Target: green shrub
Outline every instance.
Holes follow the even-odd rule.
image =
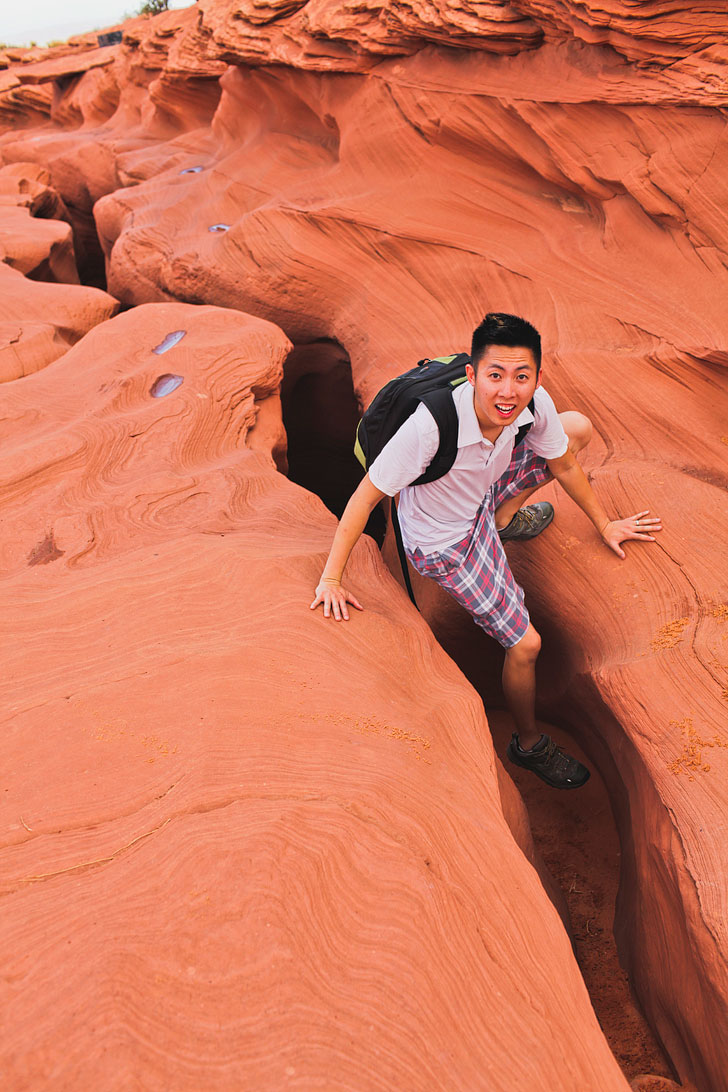
[[[169,0],[146,0],[138,10],[137,15],[155,15],[168,10],[168,4]]]

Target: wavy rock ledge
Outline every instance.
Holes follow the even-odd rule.
[[[519,311],[539,324],[547,346],[546,381],[561,409],[571,405],[590,414],[598,431],[586,462],[600,496],[617,512],[650,507],[666,520],[659,547],[630,551],[627,563],[607,557],[580,516],[558,498],[554,532],[512,558],[553,654],[544,664],[544,710],[569,726],[605,775],[620,828],[624,867],[616,931],[637,992],[679,1075],[705,1092],[725,1092],[728,1061],[721,1033],[728,999],[726,857],[724,842],[728,594],[724,572],[726,457],[726,298],[728,271],[726,102],[728,15],[720,2],[600,5],[544,0],[447,9],[299,4],[257,6],[202,0],[195,8],[133,23],[97,65],[87,45],[54,69],[46,56],[12,62],[0,91],[1,161],[42,165],[69,212],[80,268],[100,274],[103,250],[109,291],[126,306],[178,300],[250,312],[278,324],[295,343],[325,341],[345,347],[358,399],[365,404],[382,383],[414,359],[465,346],[471,329],[486,307]],[[102,556],[125,523],[118,513],[97,538],[72,519],[51,536],[29,501],[23,517],[34,528],[13,565],[37,551],[40,558],[96,540]],[[304,572],[278,565],[290,610],[303,600],[332,525],[323,520]],[[424,627],[406,610],[390,646],[415,641],[403,678],[435,652]],[[434,599],[427,611],[435,632],[453,652],[474,640],[458,616]],[[393,587],[366,551],[355,569],[375,610],[384,612]],[[461,824],[483,823],[489,791],[468,786],[447,797]],[[495,1069],[457,1069],[463,1089],[505,1080],[495,1023],[485,1036]],[[167,562],[185,555],[171,531],[176,505],[158,502]],[[284,526],[303,495],[271,474],[281,498],[272,526]],[[443,689],[481,731],[471,693],[453,676]],[[80,346],[31,378],[35,392],[77,359]],[[390,671],[369,681],[379,701],[392,700]],[[83,346],[133,320],[122,316],[85,337]],[[453,743],[452,764],[471,753],[474,737]],[[586,1087],[602,1090],[608,1078],[578,1071]],[[369,697],[355,688],[347,698],[349,713]],[[290,517],[292,544],[308,532]],[[251,500],[245,534],[258,535]],[[178,520],[197,519],[197,499]],[[324,654],[340,664],[341,649],[332,644]],[[441,1087],[422,1069],[420,1087]],[[523,1072],[506,1089],[537,1080]],[[107,580],[129,579],[123,567]]]
[[[3,661],[6,688],[2,951],[7,980],[2,1068],[8,1088],[118,1087],[125,1074],[147,1088],[215,1089],[329,1086],[354,1089],[543,1087],[557,1072],[561,1089],[628,1089],[599,1029],[561,922],[503,819],[496,764],[481,704],[409,606],[371,545],[361,544],[352,562],[355,586],[368,594],[368,612],[339,632],[305,605],[334,523],[319,500],[278,474],[268,449],[287,339],[274,326],[231,310],[175,304],[141,306],[104,324],[30,382],[0,387],[3,427]],[[184,378],[175,391],[156,399],[149,393],[162,372]],[[526,829],[522,809],[506,787],[505,806]]]

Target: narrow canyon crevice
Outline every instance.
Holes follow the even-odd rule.
[[[537,668],[538,687],[537,714],[544,727],[571,753],[589,766],[593,774],[586,786],[575,792],[557,792],[527,772],[514,767],[503,757],[514,726],[505,705],[500,679],[504,652],[474,626],[466,612],[452,603],[441,589],[414,573],[416,599],[440,644],[458,665],[483,700],[495,748],[522,795],[530,820],[534,843],[566,901],[571,919],[573,947],[597,1016],[611,1048],[629,1080],[646,1073],[678,1081],[674,1066],[636,998],[629,975],[621,963],[615,933],[620,937],[619,951],[629,947],[635,976],[641,973],[636,946],[623,943],[630,926],[624,894],[623,839],[631,839],[628,805],[615,807],[614,792],[627,796],[611,756],[601,744],[586,754],[570,730],[594,713],[570,685],[573,669],[567,643],[554,620],[532,612],[532,617],[544,640]],[[398,559],[389,535],[385,547],[385,558],[399,580]],[[525,584],[527,603],[530,588]],[[615,924],[615,910],[621,911]]]
[[[339,518],[364,473],[353,452],[353,439],[361,412],[354,391],[350,361],[347,353],[335,340],[321,339],[296,345],[286,361],[281,392],[283,420],[287,436],[288,475],[291,480],[319,496],[329,510]],[[366,531],[381,547],[386,527],[384,513],[378,507],[368,522]]]
[[[107,285],[105,257],[99,241],[92,210],[93,202],[89,209],[67,206],[74,237],[74,246],[80,282],[88,287],[93,287],[107,292]]]

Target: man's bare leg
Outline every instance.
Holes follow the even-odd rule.
[[[508,706],[512,714],[516,730],[506,752],[509,759],[515,764],[530,770],[552,787],[565,789],[581,787],[589,778],[590,770],[554,743],[550,736],[541,734],[537,729],[535,719],[535,665],[541,642],[537,632],[531,624],[520,642],[507,650],[503,673],[503,687]],[[534,750],[539,742],[541,746]]]
[[[531,623],[523,638],[515,645],[507,649],[502,676],[503,691],[515,725],[521,747],[530,750],[539,740],[542,734],[537,730],[535,716],[535,699],[536,691],[535,666],[541,645],[540,636]]]
[[[592,432],[592,426],[588,417],[576,411],[565,411],[559,415],[569,441],[569,447],[574,455],[587,446],[591,438]],[[507,499],[498,507],[494,514],[496,527],[499,531],[507,526],[513,518],[518,510],[524,506],[527,500],[534,492],[542,487],[546,481],[523,491],[515,496]]]

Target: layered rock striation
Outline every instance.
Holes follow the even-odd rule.
[[[104,324],[26,384],[3,384],[2,512],[6,696],[2,952],[8,980],[2,1065],[9,1088],[114,1087],[128,1079],[145,1088],[337,1087],[342,1088],[524,1088],[546,1084],[556,1072],[562,1089],[628,1089],[601,1033],[559,918],[509,829],[504,812],[529,852],[527,822],[507,778],[502,791],[481,704],[398,589],[371,543],[363,542],[353,556],[352,579],[369,604],[357,625],[339,630],[308,610],[310,591],[335,523],[318,499],[277,473],[272,455],[281,431],[276,395],[289,342],[275,326],[230,309],[159,303],[139,307]]]
[[[544,381],[559,405],[588,412],[596,430],[586,464],[597,492],[614,515],[650,508],[666,523],[657,545],[630,547],[625,563],[607,553],[578,511],[553,492],[558,519],[548,535],[511,555],[546,645],[543,708],[571,728],[607,780],[622,838],[623,870],[616,931],[639,998],[681,1078],[711,1092],[728,1088],[722,1028],[728,994],[726,876],[724,839],[728,596],[722,562],[725,537],[728,240],[725,125],[728,17],[722,4],[586,4],[557,0],[461,5],[244,4],[203,0],[193,8],[130,24],[121,45],[12,64],[0,92],[2,162],[42,165],[69,214],[81,268],[144,321],[142,305],[202,305],[200,352],[204,352],[208,304],[275,322],[297,346],[330,345],[347,355],[358,400],[365,405],[383,382],[421,357],[466,347],[473,327],[486,309],[522,312],[540,327],[546,348]],[[387,735],[376,703],[401,700],[401,679],[438,660],[438,687],[420,682],[418,724],[440,708],[439,688],[472,711],[474,701],[364,548],[353,565],[363,600],[377,615],[376,633],[366,614],[352,620],[341,643],[306,616],[299,622],[316,650],[294,667],[298,687],[314,660],[340,673],[342,649],[377,649],[386,662],[397,643],[408,649],[408,666],[369,675],[361,688],[345,673],[348,710],[365,706],[374,741]],[[272,581],[286,612],[305,602],[333,524],[321,521],[306,553],[307,520],[293,522],[303,496],[265,465],[276,501],[258,527],[255,504],[236,510],[262,566],[248,609],[267,620],[265,589]],[[371,1087],[521,1087],[542,1079],[524,1071],[508,1079],[497,1042],[503,1028],[492,1014],[463,1041],[486,1043],[475,1070],[460,1054],[448,1082],[431,1058],[416,1071],[384,1038],[379,1053],[405,1068],[378,1068]],[[93,540],[101,554],[130,533],[118,513],[98,536],[77,516],[44,547],[37,498],[25,500],[35,550],[55,553],[64,567]],[[446,790],[439,821],[462,830],[487,821],[494,781],[479,796],[470,780]],[[202,501],[161,503],[169,481],[154,494],[169,555],[179,567]],[[475,636],[455,611],[433,598],[426,613],[444,644],[472,661]],[[420,1019],[447,1025],[456,1010],[421,991],[399,1048]],[[611,1087],[579,1055],[574,1068],[543,1087]],[[37,391],[83,359],[101,330],[32,379]],[[485,744],[470,713],[468,742],[455,732],[447,763]],[[271,528],[289,524],[291,563],[271,561]],[[334,857],[359,872],[331,889],[363,883],[364,866],[341,837]],[[318,743],[318,778],[333,776],[335,744],[325,732]],[[472,907],[491,904],[463,873],[453,883]],[[438,933],[427,921],[432,950],[465,927],[449,918]],[[462,1010],[480,1012],[488,989],[508,993],[492,979]],[[399,803],[386,829],[407,830],[412,815]],[[271,674],[255,666],[256,694],[267,693],[282,661]],[[130,547],[109,585],[143,561]],[[261,647],[290,649],[274,625]],[[525,883],[513,857],[496,871]],[[285,992],[287,955],[280,955],[275,988]],[[547,1010],[563,1047],[559,1000]],[[297,906],[311,903],[309,879],[296,892]],[[401,941],[393,936],[371,943],[390,954]],[[411,719],[396,730],[430,739]],[[261,863],[269,851],[262,836],[250,858]],[[131,330],[132,316],[120,316],[109,328]],[[458,860],[454,837],[440,859]],[[318,843],[312,832],[290,854]],[[335,1036],[320,1056],[343,1049]],[[96,518],[115,508],[105,495]],[[201,570],[220,564],[201,552]],[[587,1034],[586,1057],[600,1054]],[[330,685],[315,675],[310,690]]]

